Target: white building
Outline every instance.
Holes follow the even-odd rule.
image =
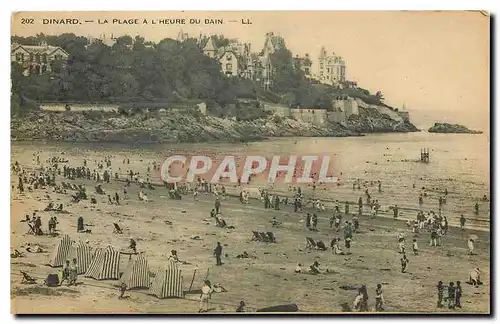
[[[335,55],[333,52],[332,55],[328,55],[324,47],[323,46],[318,57],[317,78],[319,82],[326,84],[333,85],[337,85],[346,81],[346,66],[344,60],[339,56]]]
[[[38,46],[23,45],[14,43],[11,49],[11,62],[16,62],[22,66],[23,66],[25,75],[41,74],[52,71],[54,62],[59,61],[63,63],[67,61],[69,54],[60,47],[56,46],[50,46],[45,42]]]

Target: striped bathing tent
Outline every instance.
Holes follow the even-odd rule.
[[[141,254],[133,261],[131,260],[125,270],[120,279],[120,284],[125,283],[128,289],[139,288],[149,288],[151,283],[149,273],[148,263],[145,257]]]
[[[71,260],[76,257],[78,268],[77,274],[84,274],[87,270],[92,262],[94,254],[93,248],[81,241],[73,243],[70,249],[68,255],[68,259]]]
[[[64,235],[51,254],[49,259],[49,263],[48,264],[52,267],[60,267],[64,265],[66,260],[68,260],[69,253],[72,243],[70,238],[69,235]]]
[[[96,249],[94,257],[86,272],[84,276],[92,278],[99,280],[114,279],[119,279],[119,274],[120,252],[114,249],[110,245],[104,249],[100,248]]]
[[[155,295],[161,299],[169,297],[174,297],[183,298],[183,290],[182,285],[183,281],[181,271],[178,266],[176,262],[170,262],[166,269],[162,269],[157,272],[149,290],[149,293]]]

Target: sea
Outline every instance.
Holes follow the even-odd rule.
[[[11,142],[12,162],[18,161],[23,165],[30,164],[35,166],[34,156],[38,153],[42,162],[55,155],[68,159],[73,166],[81,165],[85,158],[91,166],[108,156],[112,156],[112,170],[123,174],[130,169],[146,175],[146,168],[153,161],[160,164],[169,156],[175,153],[199,154],[221,156],[234,154],[259,153],[267,156],[274,155],[327,154],[335,157],[334,164],[340,182],[336,185],[317,189],[313,192],[310,188],[303,191],[323,200],[331,202],[335,201],[356,203],[359,197],[364,197],[364,193],[367,188],[373,199],[377,199],[383,207],[398,205],[402,211],[403,218],[414,219],[418,205],[418,195],[424,194],[424,210],[433,210],[437,212],[439,197],[444,197],[444,190],[448,192],[447,199],[442,211],[452,225],[457,225],[459,217],[463,214],[468,220],[468,224],[477,229],[489,230],[490,222],[490,143],[488,134],[435,134],[424,132],[409,133],[374,134],[358,137],[330,138],[306,138],[302,137],[272,138],[264,141],[244,143],[202,143],[160,144],[82,143],[48,142]],[[430,160],[427,164],[420,162],[420,151],[425,148],[429,150]],[[149,176],[152,182],[161,180],[159,172],[152,172]],[[478,216],[473,212],[476,201],[480,204]],[[359,180],[363,184],[360,190],[352,186]],[[130,164],[122,164],[125,158],[130,159]],[[377,181],[381,181],[381,192],[378,191]],[[489,201],[482,200],[485,195]]]

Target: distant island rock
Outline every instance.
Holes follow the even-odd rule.
[[[436,123],[431,127],[429,128],[428,132],[433,133],[452,133],[473,134],[481,134],[484,132],[475,130],[471,130],[466,127],[462,125],[457,124],[441,123]]]

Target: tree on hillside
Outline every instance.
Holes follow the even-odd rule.
[[[274,75],[273,90],[277,92],[284,93],[291,92],[295,89],[299,87],[303,76],[300,70],[299,70],[294,67],[292,54],[286,47],[282,47],[275,52],[270,56],[271,60],[271,65],[274,71]]]

